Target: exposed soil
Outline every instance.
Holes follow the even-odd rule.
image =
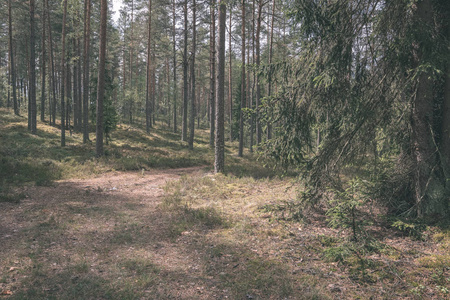
[[[271,215],[257,211],[255,207],[262,204],[243,200],[229,218],[246,218],[245,224],[237,229],[215,231],[213,226],[178,231],[173,226],[186,216],[161,208],[166,182],[178,179],[183,175],[198,177],[209,176],[199,167],[179,169],[159,170],[140,172],[112,172],[93,179],[79,179],[59,181],[50,186],[24,188],[26,198],[17,203],[0,203],[0,298],[21,299],[228,299],[348,299],[371,295],[373,299],[416,298],[408,291],[416,286],[420,287],[417,298],[440,299],[443,295],[430,288],[431,269],[418,269],[416,258],[439,253],[438,244],[411,240],[395,234],[376,224],[369,228],[384,243],[393,249],[391,254],[375,254],[367,258],[376,265],[364,276],[374,282],[359,280],[354,267],[334,262],[325,262],[322,255],[323,237],[341,238],[342,232],[328,228],[322,215],[311,216],[309,224],[277,221]],[[252,194],[264,193],[268,199],[284,192],[286,187],[273,185],[265,191],[263,182],[251,190],[242,190],[242,199]],[[234,234],[241,235],[241,240],[230,236]],[[449,274],[443,274],[445,280]]]
[[[27,197],[18,204],[9,204],[1,203],[0,234],[0,272],[3,276],[0,286],[0,290],[5,296],[18,294],[19,298],[27,295],[28,283],[34,288],[42,283],[41,291],[36,292],[39,296],[46,294],[64,298],[71,295],[60,291],[65,288],[63,278],[70,278],[71,282],[88,277],[92,282],[97,277],[105,280],[110,284],[115,285],[120,279],[115,276],[128,276],[133,277],[135,272],[148,272],[155,278],[144,284],[146,299],[173,298],[186,299],[226,297],[227,292],[215,289],[210,278],[206,277],[200,265],[205,261],[191,244],[197,242],[180,241],[176,243],[170,237],[169,226],[171,222],[171,216],[158,209],[166,182],[177,179],[183,174],[198,175],[199,167],[180,169],[158,170],[146,172],[114,172],[92,179],[59,181],[48,187],[29,187],[24,190]],[[33,282],[23,275],[36,268],[42,269],[42,278],[32,278]],[[112,290],[123,291],[123,286],[112,286]],[[42,228],[48,228],[48,234],[42,234]],[[94,294],[86,298],[97,298],[100,294]],[[77,297],[86,299],[81,292]],[[143,291],[135,291],[138,296]]]

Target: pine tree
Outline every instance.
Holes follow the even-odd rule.
[[[219,33],[218,56],[217,84],[216,103],[216,115],[215,148],[215,161],[214,165],[215,173],[223,173],[224,171],[224,98],[225,64],[225,40],[226,18],[226,5],[223,1],[219,1],[219,28],[218,33]]]

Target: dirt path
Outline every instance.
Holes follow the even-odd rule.
[[[43,298],[49,296],[60,298],[83,299],[140,298],[159,299],[163,298],[192,299],[227,298],[228,291],[215,288],[212,277],[205,272],[204,251],[199,251],[196,238],[187,242],[182,238],[175,242],[171,234],[172,215],[159,208],[164,191],[163,187],[168,181],[178,179],[181,175],[204,176],[200,167],[192,168],[138,172],[105,174],[93,179],[59,181],[50,187],[29,187],[25,192],[28,196],[18,204],[0,203],[1,212],[0,225],[0,273],[6,274],[0,283],[0,292],[11,292],[13,298],[30,297]]]
[[[212,177],[200,167],[191,168],[137,172],[117,172],[104,174],[97,178],[59,181],[48,187],[28,187],[23,190],[27,197],[18,203],[0,203],[0,299],[259,299],[354,299],[369,295],[377,299],[413,299],[419,292],[429,299],[445,299],[448,276],[440,265],[448,265],[447,248],[430,240],[418,241],[400,236],[393,230],[377,224],[365,227],[380,241],[379,249],[363,259],[370,264],[360,272],[358,261],[338,262],[324,258],[325,250],[338,249],[342,232],[328,227],[322,215],[310,217],[309,223],[287,222],[275,219],[268,213],[262,213],[258,208],[273,202],[286,193],[286,183],[278,180],[258,181],[246,178],[240,180],[223,177]],[[164,206],[165,185],[170,181],[177,180],[187,175],[170,193],[186,193],[190,198],[189,205],[179,204],[173,209]],[[434,286],[442,286],[442,292]]]

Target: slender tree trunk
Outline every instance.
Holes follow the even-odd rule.
[[[41,66],[41,113],[40,118],[41,122],[45,122],[45,107],[46,89],[45,91],[46,85],[46,49],[45,44],[46,36],[45,31],[46,33],[46,27],[45,6],[45,1],[43,1],[42,4],[43,8],[42,27],[42,45]]]
[[[246,100],[246,73],[245,66],[246,60],[245,56],[246,48],[246,44],[245,46],[246,40],[245,34],[246,28],[246,21],[245,0],[242,0],[242,44],[241,53],[242,57],[241,76],[241,106],[239,116],[240,116],[239,137],[239,143],[238,156],[241,157],[243,156],[244,140],[244,120],[243,109],[245,108]]]
[[[150,124],[156,125],[156,106],[157,108],[156,99],[156,73],[155,66],[153,66],[152,69],[152,85],[151,83],[152,88],[151,106],[152,109],[151,120]],[[155,53],[152,54],[153,58],[153,62],[154,61],[156,60]]]
[[[71,67],[73,67],[69,64],[67,64],[66,71],[66,118],[65,116],[66,122],[66,130],[69,130],[70,134],[70,136],[72,136],[72,132],[70,124],[71,117],[72,111],[72,103],[73,99],[72,94],[72,88],[71,90],[72,84],[72,76]],[[71,54],[69,51],[68,58],[69,56],[70,58]]]
[[[150,100],[151,86],[151,20],[152,4],[152,0],[149,0],[148,9],[148,31],[147,54],[147,69],[146,92],[146,130],[148,134],[150,132],[151,124],[151,105]]]
[[[196,47],[196,0],[192,0],[192,8],[193,20],[192,31],[193,29],[192,39],[191,62],[190,69],[191,91],[190,96],[191,100],[190,113],[190,134],[188,144],[189,150],[193,150],[194,137],[195,123],[195,115],[196,87],[195,65]]]
[[[176,48],[176,7],[175,0],[172,0],[172,7],[173,21],[172,30],[173,62],[173,132],[176,133],[177,131],[177,75],[176,68],[177,70]]]
[[[87,143],[89,140],[89,84],[90,52],[90,30],[91,8],[91,0],[85,0],[85,4],[84,26],[84,34],[83,69],[83,143]]]
[[[11,88],[10,88],[12,84],[11,81],[11,70],[9,62],[9,57],[8,60],[8,82],[7,99],[7,108],[9,109],[11,106]]]
[[[77,114],[78,118],[78,123],[77,132],[82,132],[82,83],[82,79],[81,56],[82,58],[81,49],[81,43],[80,38],[78,38],[77,43],[77,57],[78,55],[77,64],[78,74],[77,81],[77,85],[78,89],[77,93],[78,99],[78,110]]]
[[[104,132],[103,123],[103,106],[105,90],[105,76],[106,54],[106,41],[107,19],[107,0],[101,0],[100,38],[99,57],[98,73],[97,88],[97,95],[96,118],[96,156],[98,157],[103,156],[103,130]]]
[[[123,107],[122,118],[125,120],[127,116],[127,110],[128,102],[126,92],[127,80],[127,76],[126,59],[127,61],[126,54],[126,49],[127,45],[126,41],[126,37],[124,34],[123,37],[122,58],[122,81],[123,79],[122,88],[124,102]],[[126,24],[122,25],[126,27]],[[126,23],[125,20],[124,23]]]
[[[219,1],[219,34],[218,57],[217,87],[216,102],[216,111],[215,152],[215,164],[214,162],[215,173],[224,173],[224,96],[225,62],[225,41],[226,19],[226,5],[224,1]]]
[[[66,55],[65,48],[66,30],[67,8],[67,0],[63,0],[63,10],[62,39],[61,62],[61,68],[62,74],[61,78],[62,82],[61,91],[61,146],[64,147],[65,145],[65,105],[66,73]]]
[[[232,9],[230,4],[229,26],[229,36],[228,40],[229,44],[229,68],[228,79],[229,83],[228,88],[228,101],[230,109],[229,113],[230,139],[232,142],[234,138],[233,133],[233,108],[232,87],[232,36]]]
[[[78,132],[78,123],[79,119],[78,112],[79,112],[78,107],[80,104],[78,101],[78,68],[77,61],[74,61],[73,68],[73,83],[72,87],[73,91],[72,93],[73,97],[73,108],[74,116],[73,120],[74,130]],[[73,43],[73,50],[75,54],[77,50],[77,45],[76,40],[74,37],[72,41]],[[73,55],[78,56],[78,53]]]
[[[36,135],[37,127],[37,114],[36,91],[36,66],[35,43],[35,0],[30,0],[29,4],[30,10],[30,72],[29,76],[30,80],[29,79],[30,91],[29,89],[30,97],[30,103],[31,123],[30,121],[31,127],[31,133]]]
[[[166,70],[166,79],[167,85],[166,83],[167,105],[167,109],[168,107],[167,114],[167,122],[168,128],[170,131],[171,125],[171,100],[170,96],[171,84],[170,79],[171,81],[169,61],[169,56],[166,56],[165,60]]]
[[[25,84],[24,86],[26,91],[27,86],[29,87],[31,79],[30,80],[31,69],[30,71],[31,66],[30,61],[30,52],[32,51],[28,51],[29,47],[28,46],[29,37],[27,38],[25,42],[25,49],[27,49],[26,54],[26,58],[25,60],[27,64],[27,70],[25,76]],[[31,113],[31,101],[29,89],[28,88],[28,93],[23,93],[26,97],[27,101],[27,108],[28,120],[27,118],[28,124],[28,130],[31,131],[32,114]]]
[[[254,115],[253,108],[254,110],[254,105],[253,101],[255,93],[256,72],[255,71],[253,67],[252,72],[253,77],[252,84],[251,95],[250,97],[249,106],[251,110],[250,125],[250,142],[249,149],[251,153],[253,152],[254,136]],[[255,0],[253,0],[252,3],[252,65],[255,66]]]
[[[50,125],[56,126],[56,103],[57,99],[56,94],[56,83],[55,68],[53,48],[53,43],[51,25],[50,12],[48,0],[45,0],[47,21],[48,21],[48,36],[49,42],[48,40],[49,54],[49,61],[50,73],[49,75],[51,83],[52,95],[52,100],[50,104],[50,110],[51,120]]]
[[[187,141],[187,127],[188,101],[189,97],[188,92],[188,56],[187,58],[188,52],[187,50],[188,46],[188,17],[187,0],[185,0],[184,5],[184,39],[183,62],[183,87],[184,85],[183,94],[183,108],[182,131],[182,141]]]
[[[14,113],[19,116],[19,110],[17,97],[16,90],[16,77],[15,68],[14,53],[13,40],[12,19],[12,0],[8,0],[8,14],[9,46],[9,63],[11,75],[12,91],[13,103]]]
[[[134,37],[134,0],[132,0],[131,3],[131,22],[130,26],[131,26],[130,48],[129,67],[129,80],[130,90],[133,91],[133,57]],[[129,123],[132,124],[133,122],[133,115],[134,97],[134,93],[132,93],[132,94],[129,98]]]
[[[216,74],[216,67],[215,60],[216,62],[215,51],[215,46],[216,48],[215,42],[216,38],[215,33],[216,29],[215,22],[215,18],[216,0],[211,0],[210,3],[210,96],[209,105],[210,113],[209,111],[210,121],[210,146],[214,148],[215,130],[215,103],[216,99],[215,94],[216,90],[215,86]]]
[[[273,38],[274,26],[275,6],[275,0],[273,0],[272,5],[271,28],[270,31],[269,56],[269,65],[273,64],[272,63],[273,57]],[[272,95],[272,79],[271,72],[269,72],[268,79],[268,98],[271,102],[270,98]],[[269,141],[272,137],[272,125],[270,119],[272,118],[269,118],[269,120],[267,124],[267,138]]]

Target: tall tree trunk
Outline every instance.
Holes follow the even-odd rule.
[[[89,84],[90,52],[90,30],[91,8],[91,0],[85,0],[84,13],[84,34],[83,69],[83,143],[87,143],[89,140]]]
[[[271,28],[270,31],[269,56],[269,65],[273,64],[272,63],[273,57],[273,38],[274,26],[275,6],[275,0],[273,0],[272,5]],[[269,72],[268,79],[268,98],[271,102],[270,98],[272,95],[272,79],[271,72]],[[267,138],[269,141],[272,137],[272,126],[270,118],[267,124]]]
[[[7,98],[7,108],[9,109],[11,106],[11,88],[10,88],[12,84],[11,81],[11,71],[10,67],[11,67],[9,63],[9,58],[8,61],[8,81]]]
[[[77,114],[78,118],[78,123],[77,132],[82,132],[82,79],[81,56],[82,58],[81,49],[81,43],[80,38],[78,38],[77,43],[77,57],[78,55],[77,64],[78,74],[77,81],[77,85],[78,89],[77,93],[78,99],[78,110]]]
[[[25,59],[27,66],[27,70],[25,76],[25,84],[24,86],[26,91],[27,86],[28,87],[29,87],[31,79],[30,78],[31,71],[30,70],[31,66],[30,61],[30,52],[28,46],[29,36],[25,41],[25,49],[27,49],[26,54],[26,59]],[[31,123],[32,119],[31,108],[31,101],[29,89],[28,88],[28,93],[23,93],[26,97],[27,101],[27,108],[28,120],[27,118],[28,124],[28,130],[31,131]]]
[[[53,102],[55,101],[54,96],[55,98],[55,92],[53,88],[53,64],[51,54],[50,37],[51,33],[50,30],[50,26],[48,26],[48,40],[47,44],[48,62],[48,85],[49,93],[48,91],[49,97],[48,96],[49,118],[49,122],[50,126],[52,126],[54,121],[53,118]],[[49,15],[47,5],[48,0],[43,1],[45,4],[44,17],[47,21],[48,24],[49,22]]]
[[[188,92],[188,49],[187,51],[188,45],[188,17],[187,0],[185,0],[184,5],[184,38],[183,61],[183,108],[182,131],[182,141],[187,141],[187,127],[188,101],[189,97]]]
[[[41,113],[40,118],[41,122],[45,122],[45,112],[46,84],[46,49],[45,44],[46,36],[45,31],[46,33],[46,27],[45,6],[45,1],[43,1],[42,4],[43,8],[42,27],[42,45],[41,66]]]
[[[30,63],[29,86],[30,84],[29,91],[30,103],[31,123],[30,121],[31,127],[31,133],[36,135],[37,127],[37,114],[36,91],[36,66],[35,43],[35,0],[30,0],[29,4],[30,10]]]
[[[177,75],[176,68],[177,70],[176,48],[176,7],[175,0],[172,0],[172,7],[173,21],[172,30],[173,62],[173,132],[176,133],[177,131]]]
[[[254,68],[252,68],[252,72],[253,78],[252,83],[251,94],[249,104],[250,110],[251,108],[250,127],[250,142],[249,149],[251,153],[253,152],[254,136],[254,102],[256,75]],[[252,3],[252,65],[255,66],[255,12],[255,0],[253,0]]]
[[[72,84],[72,74],[71,67],[73,67],[69,64],[67,64],[66,73],[66,115],[65,120],[66,118],[66,130],[69,130],[70,134],[70,136],[72,136],[72,132],[70,124],[71,117],[72,111],[72,103],[73,99],[72,94],[72,88],[71,90]],[[68,57],[71,57],[71,53],[69,51]]]
[[[146,92],[146,130],[148,134],[152,125],[151,122],[151,113],[152,115],[151,108],[150,98],[151,88],[151,20],[152,4],[152,0],[149,0],[148,7],[148,31],[147,54],[147,69]]]
[[[127,76],[126,59],[127,61],[126,54],[126,47],[127,49],[126,37],[127,36],[123,35],[122,58],[122,81],[123,79],[122,86],[122,92],[123,92],[122,96],[124,101],[122,114],[122,118],[125,120],[127,116],[127,107],[128,103],[126,103],[127,99],[126,91],[127,81]],[[126,24],[122,25],[125,26]],[[124,23],[126,23],[125,20]]]
[[[77,61],[73,61],[73,83],[72,87],[73,91],[72,93],[73,97],[72,99],[73,105],[73,110],[74,116],[73,120],[74,130],[78,132],[78,123],[79,119],[78,112],[79,112],[78,107],[80,104],[78,101],[78,63],[77,65],[78,58]],[[74,56],[78,56],[77,52],[76,54],[77,49],[77,45],[76,40],[74,37],[72,41],[73,43],[73,48]]]
[[[414,174],[414,197],[417,216],[421,217],[433,214],[444,214],[448,208],[445,202],[448,202],[445,197],[445,183],[440,180],[437,175],[440,169],[432,127],[433,125],[433,88],[434,84],[433,79],[427,72],[423,71],[419,74],[416,86],[415,96],[413,102],[411,123],[412,129],[412,153],[415,165]],[[424,29],[433,27],[433,9],[431,0],[418,1],[414,16],[417,25]],[[413,46],[414,67],[418,69],[420,65],[430,53],[426,53],[426,49],[421,40],[423,35],[418,34]]]
[[[151,72],[152,83],[151,84],[151,107],[152,111],[151,118],[151,124],[156,125],[156,109],[157,105],[156,100],[157,102],[156,91],[156,72],[155,65],[153,65]],[[153,62],[154,61],[156,61],[155,53],[152,53]]]
[[[444,174],[446,178],[450,178],[450,61],[447,63],[445,80],[444,91],[444,99],[442,111],[442,117],[443,117],[441,130],[442,134],[440,146],[441,159],[442,161]],[[450,38],[450,24],[448,24],[446,30],[447,37]],[[450,182],[446,183],[448,190],[450,187]]]
[[[442,119],[441,138],[440,147],[441,161],[444,177],[446,178],[445,185],[446,195],[450,195],[450,181],[448,180],[450,177],[450,62],[448,59],[446,67],[446,71],[444,87],[444,97],[442,111]],[[450,39],[450,10],[446,10],[443,14],[444,26],[443,30],[448,42]],[[446,207],[450,207],[450,200],[447,196],[447,200],[443,200]],[[447,49],[450,51],[450,45]],[[448,210],[446,214],[450,214]]]
[[[246,17],[245,4],[245,0],[242,0],[242,44],[241,53],[242,57],[241,76],[241,106],[239,112],[240,119],[239,124],[239,143],[238,156],[241,157],[243,156],[244,140],[244,120],[243,109],[245,108],[246,100],[246,73],[245,66],[246,60],[245,56],[246,48],[246,44],[245,46],[246,40],[245,34],[246,28]]]
[[[228,82],[229,80],[228,89],[228,101],[230,110],[229,111],[229,115],[230,137],[230,141],[233,141],[234,138],[233,133],[233,108],[232,87],[232,36],[232,8],[230,3],[229,27],[229,35],[228,39],[229,45],[229,65]]]
[[[105,76],[106,54],[106,41],[107,19],[107,0],[101,0],[100,38],[99,57],[98,73],[97,88],[97,95],[96,118],[96,156],[98,157],[103,156],[103,106],[105,90]]]
[[[215,173],[220,173],[224,172],[224,96],[225,62],[225,41],[226,19],[226,5],[224,1],[219,1],[219,34],[218,57],[218,67],[217,78],[216,111],[215,152],[215,161],[214,165]]]
[[[133,57],[134,37],[134,0],[132,0],[131,3],[131,25],[130,23],[131,28],[130,47],[129,68],[129,79],[130,91],[133,91]],[[133,122],[133,115],[134,97],[134,93],[132,93],[132,94],[129,98],[129,123],[132,124]]]
[[[194,141],[195,120],[195,116],[196,88],[195,64],[196,48],[196,0],[192,0],[192,5],[193,23],[192,27],[193,32],[192,37],[192,43],[190,72],[191,88],[190,99],[191,97],[190,108],[190,134],[188,144],[189,149],[192,150]]]
[[[48,25],[48,36],[49,58],[49,63],[50,71],[49,75],[51,83],[52,95],[52,100],[50,104],[50,114],[51,116],[50,125],[56,126],[56,103],[57,99],[56,94],[56,83],[55,68],[53,48],[53,43],[51,25],[50,12],[48,0],[45,0],[46,10],[46,14]]]
[[[216,0],[211,0],[210,3],[210,96],[209,105],[210,113],[209,111],[210,119],[210,146],[214,148],[215,130],[215,93],[216,67],[215,60],[216,62],[215,51],[215,41],[216,37],[215,33],[216,29],[215,22],[215,18]]]
[[[12,0],[8,0],[8,16],[9,44],[9,63],[11,75],[12,91],[13,103],[14,113],[19,116],[19,110],[17,97],[16,90],[16,77],[15,68],[14,53],[13,40],[12,19]]]
[[[67,8],[67,0],[63,0],[63,8],[62,39],[61,62],[61,68],[62,74],[61,78],[62,82],[61,91],[61,146],[64,147],[65,145],[65,100],[66,78],[66,55],[65,50],[66,30]]]
[[[171,81],[170,71],[169,60],[169,56],[166,56],[165,60],[166,70],[166,83],[167,105],[167,122],[168,128],[170,131],[171,125],[171,117],[172,119],[171,112],[171,97],[170,99]]]

